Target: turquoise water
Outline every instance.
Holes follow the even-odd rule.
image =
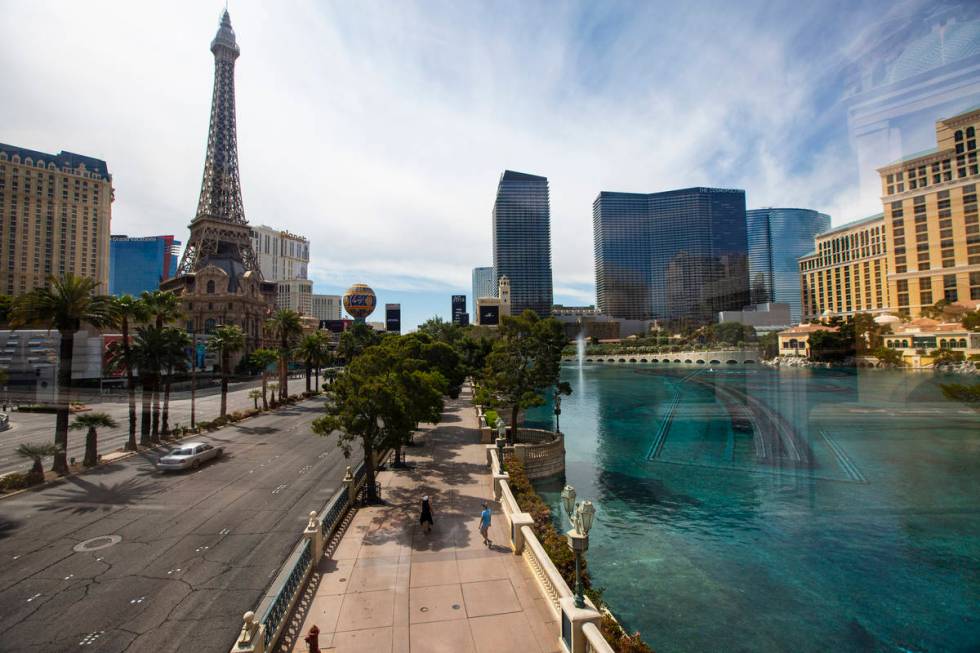
[[[639,365],[566,367],[562,374],[575,391],[562,402],[561,426],[566,435],[566,481],[576,486],[579,498],[592,498],[598,510],[587,557],[596,585],[605,588],[605,599],[628,628],[639,631],[657,652],[689,651],[980,651],[980,414],[943,398],[933,374],[870,370],[676,369]],[[537,484],[558,516],[561,481]],[[528,423],[554,428],[550,407],[530,411]]]

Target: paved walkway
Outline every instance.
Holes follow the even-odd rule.
[[[428,428],[415,438],[419,445],[408,449],[409,469],[386,471],[379,474],[385,505],[359,510],[332,556],[324,556],[313,582],[318,583],[293,652],[308,651],[302,638],[315,623],[320,630],[320,651],[387,653],[529,653],[558,651],[559,627],[524,560],[510,551],[499,506],[492,502],[491,478],[486,467],[485,445],[480,445],[476,419],[466,390],[458,401],[449,401],[440,425]],[[487,549],[478,531],[480,503],[489,500],[495,516],[489,533],[495,545]],[[424,534],[418,523],[420,499],[428,493],[436,525],[430,534]]]

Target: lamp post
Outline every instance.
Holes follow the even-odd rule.
[[[580,609],[585,607],[581,571],[581,563],[582,557],[588,548],[588,534],[592,527],[596,510],[591,501],[586,500],[576,505],[576,492],[573,486],[567,484],[561,494],[563,507],[570,520],[573,528],[566,533],[568,544],[574,555],[575,561],[575,606]]]
[[[560,392],[556,391],[554,401],[554,412],[556,423],[556,433],[560,433],[560,420],[559,422],[561,411],[561,396]]]
[[[504,448],[506,444],[506,427],[502,419],[497,419],[497,426],[498,436],[496,440],[496,445],[498,454],[498,458],[501,472],[505,472],[504,457]]]

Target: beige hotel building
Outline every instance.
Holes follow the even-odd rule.
[[[980,108],[936,122],[937,147],[879,168],[884,213],[834,228],[815,237],[815,251],[799,259],[804,322],[822,318],[827,312],[846,318],[860,312],[878,313],[892,312],[916,319],[923,309],[941,300],[974,306],[980,303],[980,222],[978,218],[977,185],[980,180],[976,132],[980,131]]]
[[[47,154],[0,143],[0,294],[18,295],[44,285],[49,275],[62,276],[69,273],[98,280],[100,292],[108,293],[111,205],[113,198],[112,180],[105,161],[64,151],[57,154]]]
[[[980,180],[978,164],[977,133],[980,129],[980,108],[936,122],[937,147],[914,155],[879,169],[882,187],[885,227],[891,246],[888,256],[888,285],[894,311],[914,318],[920,315],[922,308],[943,300],[953,303],[980,303],[980,223],[978,219],[977,185]]]

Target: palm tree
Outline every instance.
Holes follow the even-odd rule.
[[[165,345],[162,360],[163,365],[167,372],[164,384],[163,408],[161,422],[161,431],[164,436],[169,435],[169,404],[172,380],[174,372],[184,372],[187,367],[187,350],[191,345],[191,338],[184,330],[174,327],[164,327]]]
[[[117,325],[120,329],[122,337],[118,359],[120,367],[124,369],[127,378],[129,434],[125,449],[132,451],[137,450],[136,431],[136,384],[129,332],[130,326],[139,322],[144,322],[150,317],[146,304],[141,300],[126,294],[114,299],[116,310]]]
[[[220,417],[225,417],[227,408],[228,379],[230,372],[230,358],[232,354],[242,350],[245,345],[245,335],[241,328],[236,325],[222,325],[215,330],[208,342],[209,349],[218,353],[221,361],[221,372],[222,376],[221,387]]]
[[[42,462],[42,458],[47,457],[56,456],[61,450],[57,445],[50,443],[22,443],[16,450],[17,454],[32,461],[33,465],[28,475],[32,482],[40,482],[43,478],[44,472]]]
[[[76,276],[70,273],[61,278],[49,277],[47,287],[38,288],[15,299],[12,309],[10,322],[13,329],[35,324],[58,330],[60,335],[57,407],[55,433],[55,443],[60,450],[54,454],[52,470],[59,474],[65,474],[68,470],[66,457],[74,339],[75,334],[86,324],[99,329],[111,325],[115,319],[115,305],[111,297],[95,293],[99,283],[92,279]]]
[[[97,428],[113,428],[117,426],[116,422],[112,417],[105,413],[100,413],[96,412],[79,415],[69,427],[73,430],[87,429],[85,452],[83,462],[83,466],[88,467],[95,466],[98,461]]]
[[[254,389],[248,392],[248,397],[253,399],[255,409],[258,410],[258,399],[262,397],[262,390]]]
[[[141,405],[140,446],[146,447],[159,442],[159,434],[151,431],[151,412],[153,401],[153,388],[157,385],[160,374],[164,364],[163,360],[167,345],[167,337],[164,329],[156,327],[154,323],[137,328],[131,347],[133,363],[138,369],[141,387]]]
[[[268,410],[267,393],[267,371],[268,367],[278,360],[278,354],[275,350],[267,348],[260,348],[252,352],[251,359],[252,364],[261,370],[262,378],[262,394],[263,410]]]
[[[288,395],[288,360],[293,344],[302,333],[302,324],[300,316],[297,312],[291,309],[279,309],[265,324],[279,344],[279,386],[280,400],[284,400]]]
[[[302,337],[293,354],[304,363],[306,376],[306,392],[311,393],[311,380],[313,368],[316,367],[319,373],[319,367],[324,359],[327,351],[327,342],[325,338],[318,330]]]
[[[155,291],[144,291],[140,297],[155,325],[158,329],[162,329],[166,325],[176,321],[182,317],[181,305],[178,296],[170,291],[153,290]],[[159,382],[162,377],[159,374],[156,378],[157,385],[152,389],[153,406],[152,421],[152,434],[155,441],[159,441],[160,409],[160,391]]]

